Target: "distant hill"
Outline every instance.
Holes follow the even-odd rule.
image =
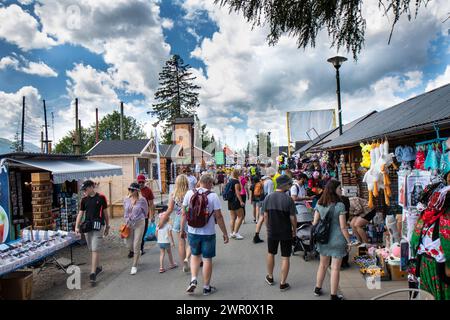
[[[0,138],[0,154],[12,153],[11,147],[12,141],[8,140],[9,139]],[[41,151],[40,148],[35,145],[31,143],[25,142],[24,144],[25,152],[39,152]]]

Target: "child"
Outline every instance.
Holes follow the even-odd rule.
[[[172,226],[169,222],[165,222],[161,227],[156,229],[156,233],[157,241],[160,247],[160,273],[164,273],[166,271],[163,266],[164,262],[165,252],[167,251],[169,258],[170,265],[168,269],[173,269],[179,266],[174,262],[171,247],[175,247],[174,241],[172,233]]]

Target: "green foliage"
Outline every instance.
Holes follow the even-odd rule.
[[[105,116],[99,123],[99,140],[120,140],[120,113],[117,111],[114,112]],[[136,119],[130,116],[124,116],[124,140],[147,139],[146,135],[141,126]],[[95,123],[88,128],[82,128],[81,153],[85,153],[91,149],[95,144]],[[57,153],[69,154],[74,153],[73,145],[74,141],[74,129],[61,139],[55,147],[54,152]]]
[[[175,118],[195,116],[196,110],[199,106],[198,95],[199,86],[194,84],[195,78],[189,70],[190,66],[184,62],[180,56],[174,55],[171,59],[167,61],[162,71],[159,75],[159,88],[155,94],[155,99],[157,103],[153,105],[152,115],[158,118],[158,123],[165,120],[166,124],[164,130],[163,141],[167,143],[171,143],[171,124]]]
[[[270,45],[276,44],[281,36],[286,34],[297,39],[298,48],[305,48],[309,45],[315,47],[317,35],[321,30],[326,29],[332,41],[331,47],[339,49],[344,46],[348,52],[352,51],[355,61],[363,46],[365,37],[366,21],[362,14],[363,0],[300,0],[296,1],[288,0],[214,0],[215,5],[228,6],[231,12],[241,13],[254,26],[268,25],[270,30],[267,38]],[[379,7],[385,15],[394,16],[389,42],[390,42],[394,28],[400,17],[405,14],[411,19],[411,2],[415,3],[415,17],[421,5],[426,5],[429,0],[378,0]]]
[[[18,152],[22,151],[21,148],[21,140],[18,132],[16,132],[16,133],[10,147],[12,152]]]

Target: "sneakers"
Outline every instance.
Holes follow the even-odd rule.
[[[352,247],[356,246],[360,246],[361,244],[358,240],[354,240],[348,244],[350,245],[348,246],[352,246]]]
[[[89,277],[89,278],[91,284],[95,284],[96,282],[96,273],[91,273]]]
[[[146,252],[143,250],[141,250],[141,256],[143,256]]]
[[[253,241],[256,245],[258,243],[265,242],[258,236],[260,235],[255,235],[253,239]]]
[[[265,279],[265,280],[267,284],[272,286],[273,284],[274,286],[274,279],[269,277],[269,275],[267,275]]]
[[[283,284],[280,284],[280,291],[284,292],[285,291],[289,290],[291,288],[289,284],[287,283]]]
[[[185,260],[183,263],[183,272],[186,273],[190,271],[190,269],[188,261]]]
[[[257,220],[255,219],[252,221],[256,224],[257,224]]]
[[[208,290],[208,288],[204,288],[203,291],[203,295],[206,296],[207,296],[216,292],[217,290],[217,288],[212,286],[210,286]]]
[[[318,297],[319,296],[321,296],[323,294],[322,289],[323,288],[317,288],[317,286],[314,290],[314,295]]]
[[[235,239],[238,240],[242,240],[245,238],[238,233],[235,234]]]
[[[340,300],[345,300],[344,297],[345,296],[339,295],[331,295],[331,298],[329,299],[333,300],[337,300],[342,301]]]
[[[137,268],[136,267],[132,267],[131,270],[130,274],[133,275],[135,275],[137,272]]]
[[[98,267],[96,269],[95,275],[97,276],[101,273],[103,272],[102,267],[102,266]]]
[[[129,257],[130,259],[134,257],[134,252],[130,251],[128,255],[128,259]]]
[[[189,294],[193,294],[196,288],[198,283],[197,284],[197,280],[192,280],[189,285],[186,291]]]
[[[236,238],[236,234],[233,232],[234,233],[230,233],[229,237],[235,239]]]

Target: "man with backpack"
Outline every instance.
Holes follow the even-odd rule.
[[[254,223],[256,224],[259,219],[259,205],[260,199],[264,192],[263,187],[263,181],[256,175],[252,177],[252,181],[250,189],[251,193],[251,198],[250,200],[252,204],[253,208]]]
[[[210,285],[212,270],[212,259],[216,254],[216,236],[215,223],[217,223],[222,231],[225,245],[229,240],[227,231],[221,210],[221,204],[217,194],[211,191],[214,185],[214,180],[209,174],[205,174],[200,179],[200,188],[194,190],[188,191],[184,199],[182,208],[181,229],[181,237],[186,238],[185,224],[188,223],[188,241],[191,248],[192,255],[190,264],[192,277],[189,285],[186,291],[189,294],[193,294],[198,284],[197,278],[201,262],[203,259],[203,278],[204,282],[203,295],[209,295],[215,292],[216,288]]]
[[[262,193],[259,198],[259,213],[260,211],[258,222],[257,222],[255,235],[253,239],[253,241],[255,244],[263,242],[263,241],[259,236],[260,231],[262,227],[264,220],[264,215],[262,209],[262,205],[266,197],[270,194],[274,192],[274,188],[272,179],[275,174],[275,170],[269,171],[268,169],[270,176],[264,176],[261,178],[261,182],[263,187]]]

